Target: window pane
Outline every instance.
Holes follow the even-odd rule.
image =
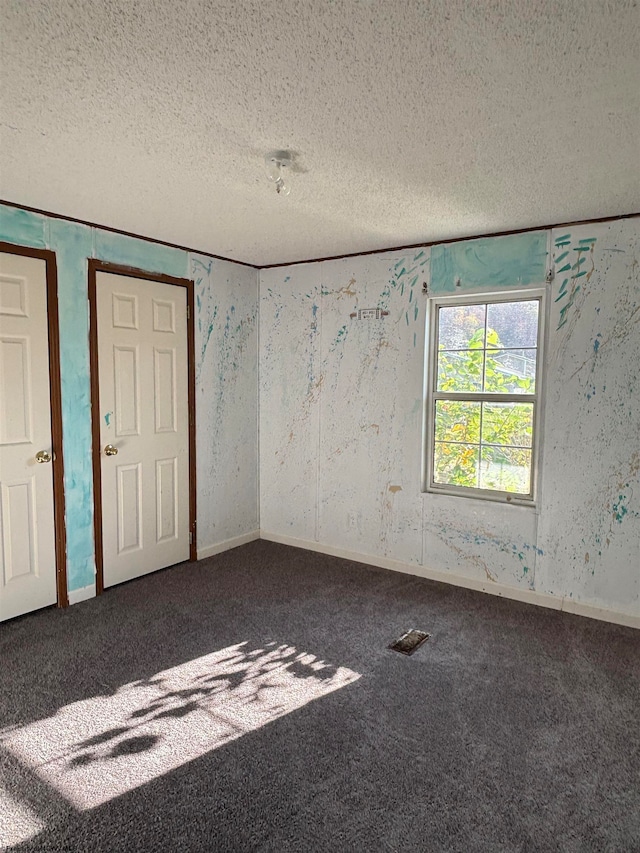
[[[482,390],[482,380],[484,356],[484,349],[461,351],[438,351],[438,361],[437,390],[447,392],[459,392],[473,391],[477,392]]]
[[[522,349],[494,350],[488,349],[486,352],[484,382],[484,390],[489,392],[504,393],[535,393],[535,381],[537,349]]]
[[[523,494],[530,493],[531,471],[531,450],[516,449],[505,447],[483,447],[480,469],[480,488]]]
[[[436,442],[434,458],[434,482],[442,484],[455,485],[469,487],[478,487],[478,479],[479,446],[475,445],[455,444],[444,442]]]
[[[525,348],[537,346],[538,317],[539,300],[524,301],[492,304],[487,305],[487,346],[493,345],[508,348]]]
[[[438,311],[438,349],[453,349],[482,348],[484,344],[484,334],[486,305],[459,305],[461,306],[440,307]]]
[[[481,407],[480,403],[453,400],[440,400],[436,402],[435,427],[435,440],[440,441],[473,443],[478,444],[480,440],[480,415]]]
[[[533,403],[483,403],[482,432],[482,443],[487,444],[531,447],[532,443],[533,423]]]

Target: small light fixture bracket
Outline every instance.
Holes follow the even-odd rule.
[[[279,195],[289,195],[290,191],[290,177],[293,160],[292,152],[285,150],[275,150],[268,153],[265,157],[265,163],[268,177],[270,181],[274,182],[276,186],[276,190]]]

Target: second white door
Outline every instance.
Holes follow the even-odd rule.
[[[102,529],[104,586],[110,586],[189,559],[189,423],[188,398],[187,288],[105,272],[96,272],[99,379],[100,447],[102,487]]]

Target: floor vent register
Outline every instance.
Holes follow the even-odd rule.
[[[416,629],[411,629],[398,638],[396,641],[389,645],[389,648],[406,655],[411,655],[423,644],[429,639],[429,634]]]

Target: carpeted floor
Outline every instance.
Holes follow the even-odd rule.
[[[107,591],[104,596],[62,611],[46,610],[0,626],[0,831],[11,851],[135,851],[509,851],[640,851],[640,632],[559,613],[266,542],[256,542],[197,564],[179,566]],[[386,646],[408,628],[428,631],[432,637],[411,658],[391,651]]]

